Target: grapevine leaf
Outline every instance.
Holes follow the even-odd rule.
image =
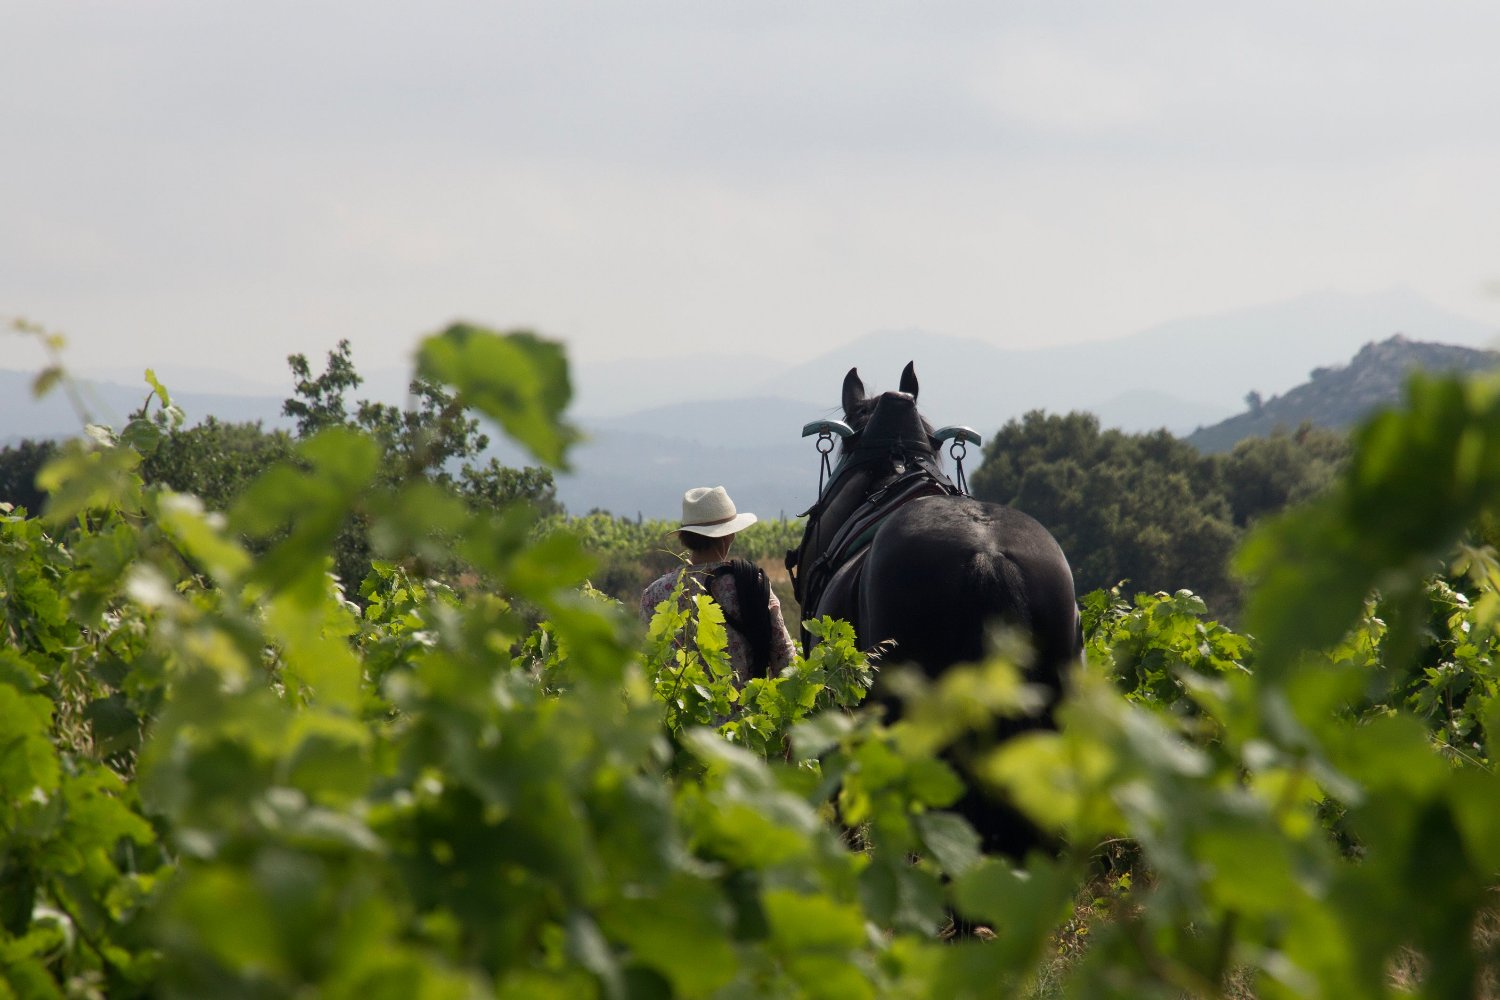
[[[377,444],[365,435],[340,427],[332,427],[299,444],[297,454],[307,464],[305,469],[286,463],[275,466],[253,483],[236,503],[230,517],[238,529],[256,538],[270,538],[284,530],[287,536],[273,547],[254,568],[253,577],[271,586],[281,586],[306,573],[322,574],[321,562],[308,556],[327,554],[351,509],[357,504],[379,468],[380,454]]]
[[[461,405],[477,410],[497,421],[511,437],[548,465],[565,469],[564,452],[579,434],[560,419],[571,397],[567,365],[560,345],[523,332],[502,335],[461,322],[426,340],[418,350],[418,371],[422,376],[454,387]]]
[[[726,983],[735,972],[735,955],[727,940],[732,914],[728,902],[711,884],[685,876],[678,876],[652,896],[623,899],[613,906],[604,923],[611,935],[630,947],[637,960],[650,965],[676,986],[679,995],[707,995]]]
[[[130,511],[139,510],[141,481],[136,471],[142,458],[134,450],[114,447],[84,449],[75,442],[71,442],[37,474],[38,487],[49,494],[43,512],[44,519],[53,524],[66,523],[85,511],[115,508]]]
[[[931,812],[917,815],[913,821],[922,843],[946,874],[957,877],[964,874],[980,861],[980,839],[970,824],[962,816],[947,812]]]
[[[148,367],[145,371],[145,379],[160,399],[163,407],[171,407],[172,403],[169,392],[166,388],[158,379],[154,370]]]
[[[61,380],[64,376],[63,368],[54,365],[43,369],[37,376],[33,382],[32,393],[34,397],[40,399],[50,392]]]

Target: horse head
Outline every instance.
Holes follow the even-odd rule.
[[[919,386],[913,363],[909,362],[902,372],[898,389],[869,398],[856,368],[851,368],[845,378],[842,391],[843,420],[855,432],[841,442],[841,455],[851,461],[872,460],[887,455],[910,455],[914,453],[934,454],[936,445],[932,428],[916,409]]]

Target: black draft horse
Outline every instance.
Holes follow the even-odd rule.
[[[810,511],[800,548],[787,561],[800,569],[794,581],[804,620],[830,615],[850,622],[863,650],[890,643],[887,660],[912,662],[933,678],[950,666],[984,658],[989,630],[998,623],[1015,627],[1030,638],[1034,658],[1025,667],[1026,680],[1046,691],[1046,707],[1037,718],[1001,721],[997,736],[1051,723],[1051,709],[1060,691],[1063,670],[1081,655],[1082,639],[1071,569],[1058,543],[1043,526],[1024,512],[964,496],[941,470],[933,429],[917,412],[918,384],[913,364],[906,365],[897,390],[868,399],[856,368],[848,371],[841,393],[846,429],[837,470]],[[977,828],[985,850],[1019,856],[1044,839],[1018,812],[971,789],[955,807]]]

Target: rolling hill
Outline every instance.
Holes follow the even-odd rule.
[[[1267,435],[1278,427],[1292,429],[1306,423],[1334,429],[1346,429],[1377,409],[1398,402],[1409,374],[1415,370],[1438,372],[1484,372],[1500,367],[1500,353],[1452,345],[1415,341],[1398,334],[1378,343],[1368,343],[1345,365],[1315,368],[1306,382],[1270,399],[1253,400],[1248,411],[1196,431],[1186,439],[1204,452],[1225,452],[1246,437]]]

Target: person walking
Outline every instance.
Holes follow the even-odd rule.
[[[676,534],[688,553],[688,565],[661,575],[643,590],[640,607],[641,620],[649,623],[658,606],[669,598],[682,580],[681,601],[684,607],[697,593],[707,593],[720,606],[725,616],[729,657],[736,681],[741,686],[753,677],[773,676],[791,662],[794,648],[776,596],[771,590],[764,570],[745,560],[728,557],[736,534],[758,520],[754,513],[739,512],[723,486],[693,488],[685,492],[682,503],[682,522]]]

